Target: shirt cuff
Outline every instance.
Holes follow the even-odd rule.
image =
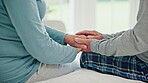
[[[62,33],[64,34],[60,34],[60,39],[61,37],[62,41],[61,40],[57,40],[57,42],[61,42],[62,45],[66,45],[68,44],[64,41],[64,37],[68,34],[66,33]]]
[[[99,49],[100,51],[99,46],[102,40],[93,39],[90,44],[90,47],[91,51],[95,53],[99,53]]]
[[[109,39],[107,35],[108,34],[102,34],[104,40],[105,39]]]

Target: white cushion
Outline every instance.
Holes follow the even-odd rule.
[[[96,72],[91,70],[83,69],[79,69],[69,74],[59,77],[51,79],[45,81],[37,82],[38,83],[142,83],[144,82],[133,80],[131,80],[123,78],[116,76],[104,74]]]

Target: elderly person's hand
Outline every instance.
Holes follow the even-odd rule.
[[[84,39],[88,38],[84,35],[67,35],[64,37],[64,41],[70,45],[77,48],[79,53],[82,49],[86,49],[88,47],[86,45],[77,43],[75,40],[75,38],[80,38]]]
[[[80,44],[88,46],[87,47],[87,49],[83,49],[80,51],[88,52],[92,52],[90,48],[90,44],[92,40],[93,39],[85,39],[79,38],[75,38],[75,41]]]
[[[88,52],[92,52],[90,48],[90,44],[93,38],[94,39],[102,40],[103,38],[102,34],[98,32],[93,30],[94,31],[85,30],[83,31],[79,31],[81,32],[76,33],[76,35],[84,35],[88,38],[83,39],[79,38],[75,38],[75,41],[80,44],[88,46],[87,47],[87,49],[83,49],[80,51]]]
[[[93,30],[94,31],[85,30],[83,31],[79,31],[81,32],[76,33],[76,35],[86,35],[88,39],[96,39],[100,40],[104,38],[103,37],[102,34],[98,32]]]

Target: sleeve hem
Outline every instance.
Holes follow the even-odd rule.
[[[95,45],[96,41],[99,41],[97,39],[93,39],[90,44],[90,48],[92,52],[95,52],[96,50],[96,46]]]

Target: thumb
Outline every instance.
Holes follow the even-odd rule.
[[[87,49],[87,46],[85,45],[81,45],[79,46],[83,49]]]
[[[76,38],[75,37],[75,41],[80,44],[86,44],[87,43],[86,39]]]

